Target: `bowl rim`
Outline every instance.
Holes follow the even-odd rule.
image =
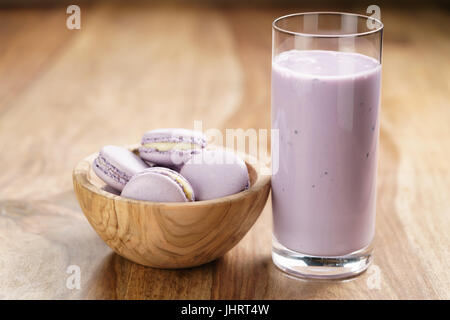
[[[207,200],[188,202],[156,202],[131,199],[123,197],[114,194],[99,188],[88,179],[88,174],[92,165],[93,160],[99,155],[97,151],[78,162],[75,166],[72,173],[73,183],[77,182],[79,186],[83,187],[91,192],[108,199],[119,202],[150,206],[159,206],[184,207],[191,207],[206,206],[216,204],[234,202],[239,200],[249,194],[258,192],[271,181],[271,175],[261,175],[261,168],[268,169],[268,167],[255,158],[247,154],[239,154],[239,156],[243,157],[246,165],[252,168],[256,173],[256,179],[252,185],[247,189],[237,193],[223,197]],[[138,149],[139,144],[134,144],[125,146],[123,146],[133,152]],[[257,166],[249,162],[251,158]]]

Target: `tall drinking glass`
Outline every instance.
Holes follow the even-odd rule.
[[[273,238],[272,258],[277,267],[286,272],[297,276],[311,278],[341,278],[356,275],[365,270],[371,262],[375,222],[377,155],[378,146],[382,40],[383,24],[375,18],[345,13],[321,12],[294,14],[278,18],[273,23],[272,86],[272,129],[279,129],[279,142],[272,142],[272,155],[277,154],[279,161],[272,174]]]

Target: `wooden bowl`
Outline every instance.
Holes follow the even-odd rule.
[[[73,172],[73,185],[81,208],[89,222],[101,238],[118,254],[136,263],[157,268],[186,268],[204,264],[222,256],[239,242],[254,224],[265,206],[270,189],[270,176],[261,174],[261,168],[268,169],[259,163],[252,165],[245,159],[249,173],[251,185],[249,189],[233,195],[212,200],[184,203],[160,203],[128,199],[107,191],[105,184],[96,176],[92,169],[92,163],[98,154],[92,154],[77,164]],[[136,153],[136,146],[129,148]]]

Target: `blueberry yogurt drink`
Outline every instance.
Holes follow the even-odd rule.
[[[329,50],[299,50],[295,48],[275,53],[272,60],[272,129],[279,130],[278,152],[279,166],[272,176],[273,240],[273,260],[278,267],[287,272],[300,276],[320,278],[337,278],[357,274],[368,266],[375,226],[377,153],[378,146],[381,63],[376,59],[361,53]]]

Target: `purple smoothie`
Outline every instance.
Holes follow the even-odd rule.
[[[342,256],[363,248],[370,244],[374,236],[377,154],[379,123],[378,119],[380,92],[381,66],[375,59],[360,54],[331,51],[309,50],[289,50],[274,57],[272,67],[272,129],[279,129],[279,169],[272,176],[272,195],[274,235],[278,242],[287,248],[304,254],[318,256]]]

